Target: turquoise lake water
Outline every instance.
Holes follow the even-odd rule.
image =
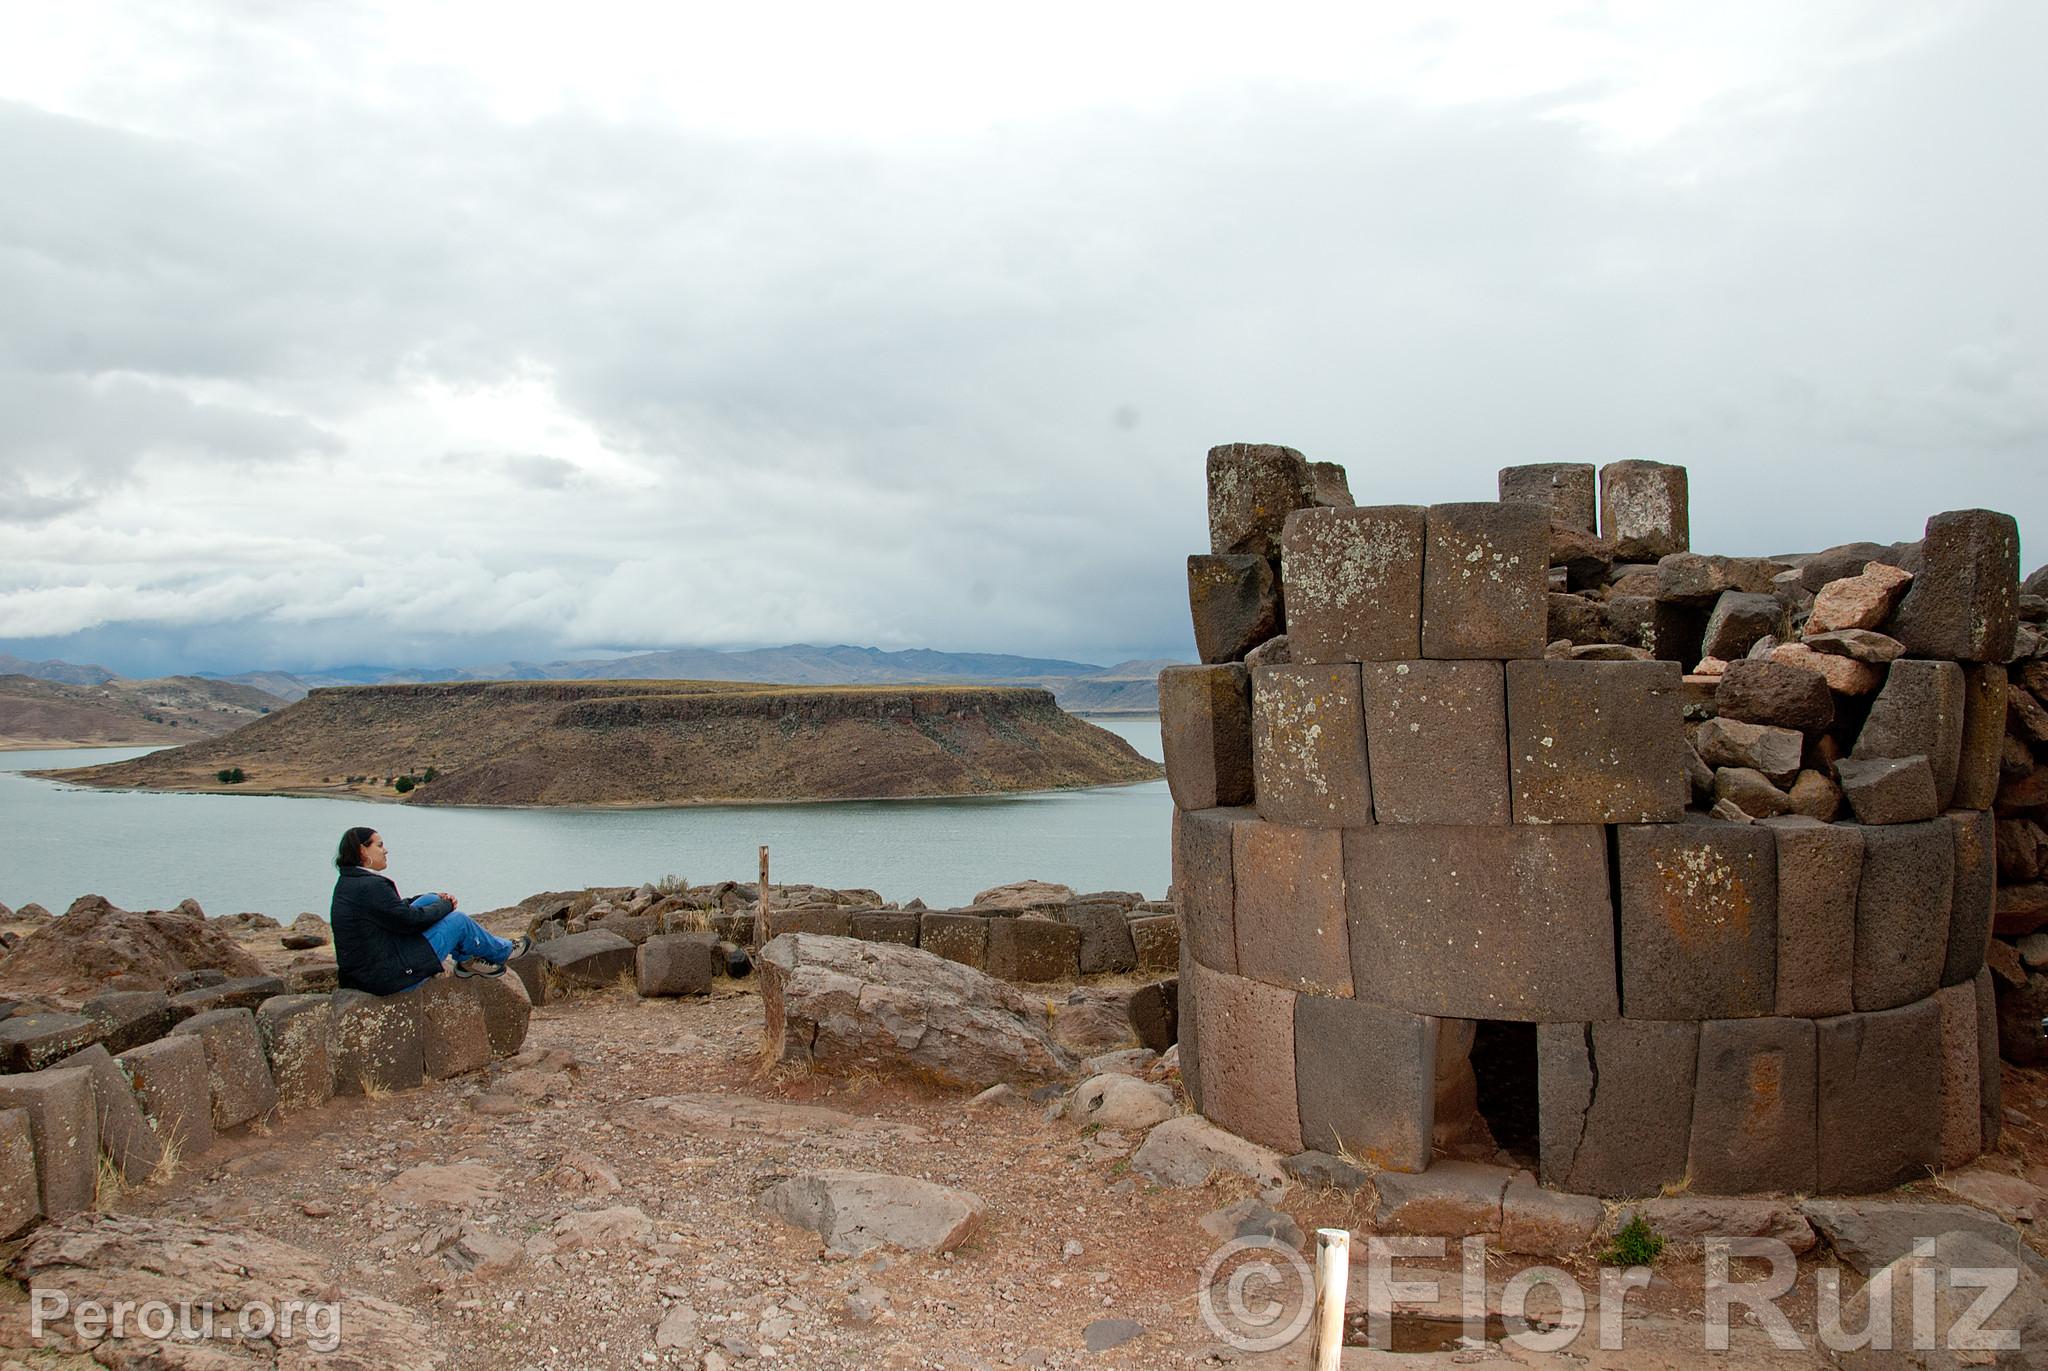
[[[978,891],[1007,881],[1038,877],[1086,890],[1134,890],[1161,899],[1170,881],[1170,799],[1164,782],[1089,790],[956,800],[851,802],[619,811],[420,808],[332,799],[104,791],[65,786],[19,773],[124,759],[152,749],[133,748],[0,753],[0,901],[15,907],[33,901],[59,913],[77,896],[91,891],[124,908],[166,908],[189,895],[214,916],[252,910],[288,920],[303,910],[326,915],[333,883],[332,857],[341,831],[358,823],[380,829],[392,850],[390,873],[404,892],[445,889],[472,911],[507,905],[538,891],[648,881],[673,873],[696,883],[755,879],[758,845],[771,846],[774,881],[871,888],[898,902],[917,897],[936,907],[964,904]],[[1155,760],[1161,757],[1159,721],[1155,718],[1094,720]]]

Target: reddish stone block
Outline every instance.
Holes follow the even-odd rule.
[[[1136,953],[1136,970],[1140,972],[1173,972],[1178,965],[1181,936],[1181,920],[1177,915],[1164,914],[1130,918],[1129,930]]]
[[[1241,977],[1200,970],[1195,1013],[1199,1041],[1224,1046],[1201,1061],[1202,1112],[1215,1123],[1254,1142],[1288,1155],[1303,1151],[1295,1065],[1294,992]]]
[[[1703,819],[1668,825],[1624,825],[1618,829],[1622,1006],[1630,1018],[1698,1020],[1772,1014],[1777,987],[1777,856],[1772,829]]]
[[[1863,858],[1861,830],[1855,826],[1822,823],[1801,815],[1766,820],[1759,826],[1772,832],[1776,840],[1777,922],[1776,1013],[1794,1017],[1823,1017],[1853,1010],[1855,924]]]
[[[2003,1123],[2002,1082],[1998,1007],[1992,969],[1988,966],[1979,972],[1972,985],[1977,1011],[1977,1040],[1979,1055],[1980,1097],[1980,1147],[1987,1152],[1998,1146]]]
[[[1182,910],[1184,948],[1203,965],[1218,971],[1236,973],[1234,831],[1239,825],[1257,822],[1256,812],[1246,807],[1176,812],[1173,833],[1174,884]]]
[[[1176,806],[1186,811],[1249,804],[1253,795],[1252,738],[1248,672],[1239,664],[1165,668],[1158,677],[1163,750],[1168,783]]]
[[[852,936],[863,940],[916,946],[918,939],[918,915],[914,912],[880,911],[854,912],[852,919]]]
[[[1933,998],[1938,1011],[1941,1051],[1940,1165],[1951,1168],[1962,1166],[1977,1156],[1981,1148],[1981,1101],[1980,1058],[1977,1040],[1977,1005],[1974,985],[1966,982],[1941,989]]]
[[[370,1094],[417,1088],[424,1080],[423,1034],[418,998],[408,994],[381,997],[353,990],[338,990],[331,996],[334,1038],[331,1047],[336,1095]]]
[[[448,976],[436,976],[409,993],[418,999],[422,1033],[423,1069],[428,1080],[440,1080],[484,1067],[491,1059],[489,1032],[481,1006],[459,979]]]
[[[1431,1017],[1381,1009],[1351,1000],[1303,994],[1295,1002],[1295,1062],[1302,1137],[1306,1148],[1368,1161],[1376,1171],[1420,1172],[1430,1165],[1439,1021]]]
[[[1646,461],[1622,461],[1605,465],[1600,469],[1601,536],[1616,544],[1618,557],[1626,561],[1655,561],[1670,554],[1689,550],[1689,498],[1686,468]]]
[[[1538,1026],[1538,1067],[1541,1177],[1544,1184],[1573,1192],[1617,1198],[1650,1195],[1685,1176],[1699,1038],[1697,1024],[1617,1019],[1588,1024],[1550,1023]]]
[[[55,1220],[92,1207],[97,1186],[99,1145],[96,1104],[91,1071],[84,1066],[54,1067],[0,1076],[0,1110],[21,1110],[28,1114],[42,1214]]]
[[[1505,674],[1513,811],[1517,823],[1673,823],[1683,814],[1688,796],[1687,747],[1681,707],[1682,673],[1673,662],[1508,662]]]
[[[1530,1021],[1607,1019],[1618,1013],[1605,834],[1600,827],[1382,825],[1344,831],[1345,881],[1355,994],[1364,1001],[1441,1017]]]
[[[1850,756],[1858,759],[1926,757],[1934,778],[1937,809],[1949,807],[1956,788],[1965,723],[1966,695],[1963,670],[1953,662],[1902,659],[1889,664],[1886,678],[1857,737]]]
[[[190,1158],[211,1149],[214,1136],[203,1046],[193,1037],[168,1036],[129,1048],[117,1058],[158,1138]]]
[[[1923,822],[1864,827],[1865,861],[1859,890],[1855,959],[1855,1007],[1862,1011],[1884,1010],[1925,999],[1938,987],[1946,957],[1955,881],[1956,841],[1952,825],[1943,818]]]
[[[2010,515],[1979,509],[1941,513],[1928,520],[1914,577],[1886,630],[1916,656],[1962,662],[2004,662],[2011,656],[2018,622],[2019,539],[2016,521]]]
[[[1699,1024],[1700,1042],[1687,1168],[1694,1191],[1704,1194],[1734,1194],[1773,1191],[1812,1193],[1816,1178],[1815,1026],[1812,1020],[1783,1018],[1713,1019]]]
[[[1264,820],[1335,828],[1372,822],[1371,795],[1358,666],[1348,664],[1262,667],[1252,674],[1253,757],[1257,811]]]
[[[1423,583],[1422,657],[1436,659],[1501,659],[1540,658],[1547,643],[1549,520],[1543,510],[1524,504],[1467,503],[1435,505],[1427,509]]]
[[[1421,506],[1380,506],[1363,508],[1303,510],[1290,517],[1283,540],[1282,568],[1290,656],[1298,663],[1395,660],[1420,657],[1425,515]]]
[[[1510,818],[1505,686],[1499,662],[1414,661],[1367,663],[1361,668],[1366,736],[1374,817],[1380,823],[1462,824],[1505,824]]]
[[[1592,535],[1597,529],[1597,468],[1591,463],[1541,463],[1504,468],[1498,472],[1498,496],[1502,502],[1532,504],[1544,509],[1551,524]]]
[[[1210,448],[1207,457],[1208,510],[1212,552],[1218,554],[1252,554],[1271,559],[1280,556],[1279,539],[1288,514],[1317,504],[1314,474],[1301,452],[1275,444],[1232,443]]]
[[[1818,1020],[1818,1189],[1823,1193],[1859,1193],[1879,1191],[1924,1175],[1940,1161],[1943,1069],[1940,1012],[1932,997],[1898,1008]]]
[[[61,1067],[83,1067],[91,1073],[100,1151],[111,1161],[125,1183],[143,1184],[153,1175],[163,1158],[163,1147],[130,1082],[103,1044],[96,1044],[60,1062]]]
[[[985,916],[950,912],[927,912],[921,915],[919,947],[935,955],[981,970],[987,970],[988,920]]]
[[[1201,982],[1214,973],[1194,960],[1187,942],[1183,941],[1176,999],[1176,1045],[1182,1086],[1192,1108],[1197,1112],[1203,1112],[1204,1100],[1202,1089],[1199,1038],[1198,1002]]]
[[[1949,811],[1944,817],[1953,834],[1955,843],[1953,892],[1943,968],[1939,982],[1944,986],[1956,986],[1972,980],[1984,963],[1993,924],[1996,880],[1996,824],[1991,812],[1961,809]]]
[[[40,1187],[36,1171],[32,1129],[28,1112],[19,1108],[0,1109],[0,1241],[11,1239],[33,1225],[41,1216]]]
[[[1343,835],[1338,831],[1256,821],[1235,826],[1236,907],[1235,912],[1236,963],[1239,975],[1291,989],[1329,995],[1352,994],[1352,964],[1346,920]]]
[[[1072,980],[1077,973],[1083,934],[1081,928],[1046,918],[1023,917],[991,919],[988,924],[988,974],[1007,981],[1033,983]]]
[[[253,1011],[243,1007],[205,1011],[177,1025],[172,1034],[198,1036],[205,1051],[213,1122],[216,1131],[233,1127],[268,1115],[277,1105],[276,1087],[264,1054]]]
[[[1959,809],[1990,809],[1995,802],[2000,779],[2000,754],[2005,732],[2008,672],[2004,665],[1972,664],[1964,667],[1964,717],[1955,789],[1952,804]]]
[[[256,1009],[257,1025],[277,1091],[279,1109],[289,1113],[325,1102],[334,1093],[331,1055],[332,1013],[330,997],[324,993],[274,996]]]
[[[1256,555],[1198,555],[1188,557],[1187,574],[1192,619],[1198,655],[1203,663],[1225,663],[1240,660],[1251,650],[1285,630],[1279,583],[1270,560]]]

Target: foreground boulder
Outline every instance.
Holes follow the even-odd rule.
[[[848,1170],[822,1170],[802,1173],[770,1187],[760,1195],[761,1208],[793,1225],[819,1233],[831,1254],[856,1256],[883,1246],[937,1254],[955,1249],[980,1227],[985,1206],[981,1198],[969,1192],[910,1177]]]
[[[1046,1005],[981,972],[916,948],[814,934],[783,934],[770,941],[759,958],[769,1054],[775,1060],[808,1063],[831,1070],[865,1069],[912,1074],[950,1086],[979,1089],[995,1083],[1060,1079],[1073,1070],[1074,1060],[1051,1038]]]
[[[43,923],[21,941],[0,967],[0,992],[64,996],[84,995],[118,976],[133,975],[158,985],[187,970],[216,967],[231,978],[260,975],[262,967],[224,930],[211,925],[203,916],[178,911],[139,913],[119,910],[98,896],[83,896],[62,918]]]

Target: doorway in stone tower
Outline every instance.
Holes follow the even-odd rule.
[[[1469,1055],[1476,1115],[1495,1146],[1517,1164],[1535,1168],[1539,1158],[1539,1109],[1536,1025],[1528,1023],[1484,1020],[1473,1022]]]

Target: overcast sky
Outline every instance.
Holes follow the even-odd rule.
[[[1280,441],[1345,465],[1362,504],[1491,498],[1502,464],[1653,457],[1691,467],[1695,548],[1747,554],[1916,537],[1928,513],[1981,504],[2018,515],[2031,569],[2048,507],[2047,6],[1841,3],[1286,6],[1114,5],[193,4],[68,2],[0,9],[0,652],[99,661],[120,671],[546,659],[604,649],[819,641],[1114,659],[1190,653],[1183,557],[1205,548],[1203,451],[1223,440]]]

